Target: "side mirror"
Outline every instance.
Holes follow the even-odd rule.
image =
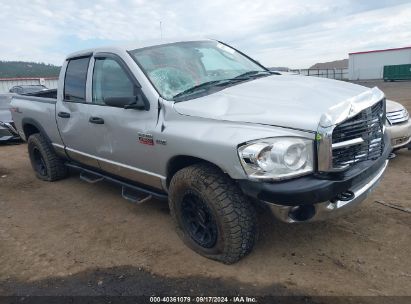
[[[143,100],[141,95],[137,96],[123,97],[108,97],[104,98],[104,102],[106,105],[116,107],[128,109],[147,110],[148,110],[146,105]]]

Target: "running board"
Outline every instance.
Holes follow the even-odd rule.
[[[111,176],[89,169],[83,167],[79,165],[67,162],[65,165],[73,169],[80,171],[80,179],[90,183],[96,183],[105,180],[121,186],[122,188],[122,197],[132,202],[139,204],[147,201],[153,198],[161,200],[167,200],[167,194],[146,188],[143,186],[138,186],[121,180],[115,177]]]
[[[153,198],[151,194],[144,193],[140,191],[136,191],[125,186],[122,186],[122,197],[130,202],[140,204],[150,200]]]
[[[104,178],[100,176],[99,176],[88,172],[82,171],[80,173],[80,179],[85,181],[89,183],[96,183],[103,180]]]

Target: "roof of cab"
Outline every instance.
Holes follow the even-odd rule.
[[[88,56],[96,52],[117,52],[133,50],[141,48],[149,47],[159,45],[174,43],[180,42],[197,41],[213,41],[213,39],[205,38],[187,38],[185,39],[159,39],[135,42],[119,45],[110,46],[106,46],[93,48],[77,51],[70,54],[66,57],[66,60],[77,57]]]

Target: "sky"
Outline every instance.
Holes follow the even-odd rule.
[[[43,62],[60,65],[68,53],[87,48],[163,38],[205,37],[221,40],[239,49],[267,66],[284,66],[292,68],[307,68],[316,63],[348,58],[348,52],[411,46],[411,0],[317,0],[313,1],[301,0],[207,0],[203,1],[175,0],[66,0],[62,1],[28,0],[0,0],[0,60],[13,60]]]

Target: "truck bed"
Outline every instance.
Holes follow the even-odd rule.
[[[12,112],[13,120],[18,130],[27,131],[27,125],[31,125],[44,132],[52,143],[63,145],[57,126],[56,119],[56,105],[57,99],[52,97],[57,97],[57,90],[49,90],[45,91],[30,94],[13,96],[11,102],[11,107],[15,109]],[[19,135],[25,140],[27,139],[24,133]]]

